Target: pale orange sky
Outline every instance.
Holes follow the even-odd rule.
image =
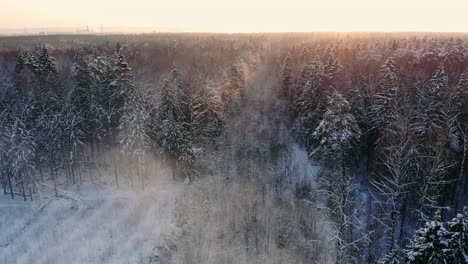
[[[423,31],[446,32],[468,32],[468,0],[316,0],[287,0],[283,1],[267,0],[163,0],[78,0],[74,1],[62,0],[0,0],[0,28],[49,28],[58,27],[83,28],[90,25],[96,28],[102,24],[106,27],[136,27],[159,28],[164,27],[189,29],[195,31],[234,32],[283,32],[306,31]]]

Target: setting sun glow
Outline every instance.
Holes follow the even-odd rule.
[[[426,0],[395,0],[391,1],[373,0],[292,0],[286,1],[264,0],[243,0],[231,1],[209,0],[174,0],[170,1],[150,0],[86,0],[74,1],[52,0],[2,0],[0,12],[0,29],[55,28],[66,28],[75,30],[89,26],[98,32],[102,25],[105,29],[116,28],[145,32],[162,31],[233,32],[294,32],[317,31],[421,31],[444,32],[468,32],[468,0],[448,0],[444,1]]]

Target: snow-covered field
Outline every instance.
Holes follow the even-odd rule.
[[[63,198],[51,198],[25,202],[19,197],[15,200],[0,194],[0,263],[69,263],[149,263],[149,259],[162,234],[169,232],[175,228],[173,216],[176,198],[184,187],[184,183],[157,185],[142,192],[107,190],[97,189],[94,184],[85,185],[79,193],[65,190],[61,192]]]

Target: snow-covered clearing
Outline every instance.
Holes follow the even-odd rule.
[[[14,200],[2,194],[0,198],[0,263],[141,263],[147,263],[162,234],[168,232],[175,227],[173,216],[176,198],[185,186],[181,183],[159,185],[141,192],[106,190],[98,189],[92,184],[83,186],[79,194],[71,191],[67,192],[67,198],[54,198],[24,202],[20,197]]]

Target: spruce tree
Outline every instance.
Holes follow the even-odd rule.
[[[326,103],[323,99],[324,96],[323,91],[324,74],[322,64],[318,61],[314,61],[304,69],[306,71],[301,79],[304,78],[305,82],[304,86],[300,88],[301,93],[297,97],[294,102],[294,106],[295,108],[293,114],[295,118],[296,126],[298,126],[302,132],[308,148],[310,149],[313,143],[313,134],[319,123],[325,111]]]
[[[226,112],[236,112],[240,110],[242,97],[244,96],[245,88],[245,80],[244,73],[238,65],[233,64],[227,74],[224,87],[222,93],[222,100],[224,104]]]
[[[398,252],[397,250],[393,250],[388,254],[387,254],[383,259],[378,262],[378,264],[398,264],[401,262],[399,262],[397,254]]]
[[[340,169],[354,146],[358,142],[361,132],[354,117],[351,113],[351,109],[348,101],[339,93],[335,91],[330,97],[328,103],[327,110],[324,115],[322,120],[312,135],[315,143],[315,147],[310,155],[316,159],[322,160],[326,166],[339,166]]]
[[[445,238],[447,235],[447,231],[441,221],[441,211],[436,211],[434,220],[426,222],[424,226],[418,230],[417,230],[415,235],[410,241],[405,251],[406,255],[406,260],[408,264],[419,264],[442,263],[450,263],[445,251],[447,244]]]
[[[372,127],[376,128],[380,128],[387,125],[391,122],[392,111],[394,111],[396,107],[396,97],[398,89],[398,82],[394,62],[390,57],[382,67],[380,72],[382,76],[372,101],[371,111],[370,115]]]
[[[110,124],[111,128],[115,128],[118,124],[125,102],[127,98],[131,97],[134,89],[133,78],[132,74],[131,69],[126,61],[121,48],[120,44],[117,44],[115,52],[112,58],[111,65],[110,64],[111,71],[109,74],[108,78],[111,78],[108,88],[107,92],[109,96],[108,106],[110,117]]]
[[[192,139],[193,134],[192,127],[192,112],[191,99],[185,88],[180,80],[180,76],[175,66],[162,87],[161,96],[161,102],[158,111],[157,129],[155,137],[161,153],[172,162],[176,174],[180,168],[185,175],[190,176],[189,170],[194,158],[193,154]]]
[[[222,110],[222,105],[221,100],[217,93],[212,83],[208,83],[207,87],[202,93],[195,96],[193,104],[193,119],[194,139],[201,142],[212,142],[221,134],[224,124]]]
[[[293,79],[293,67],[292,62],[291,55],[289,52],[284,59],[281,68],[281,74],[282,84],[281,95],[287,97],[289,96]]]
[[[446,238],[447,248],[444,252],[449,255],[450,263],[468,263],[468,206],[465,206],[462,213],[458,213],[451,221],[448,221],[447,234]]]

